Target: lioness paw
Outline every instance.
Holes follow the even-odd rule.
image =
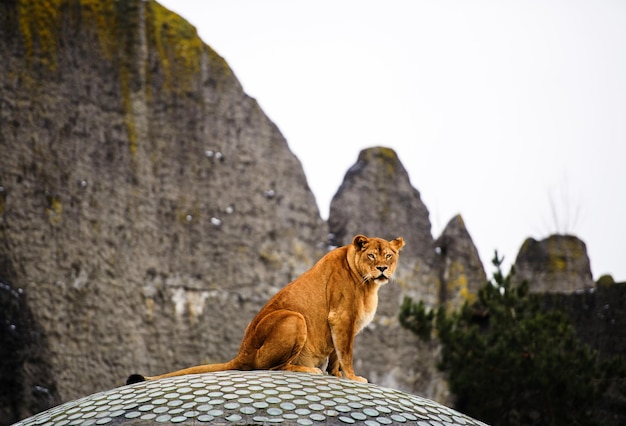
[[[126,385],[128,385],[138,383],[145,381],[146,381],[146,378],[144,376],[137,374],[132,374],[127,378]]]
[[[359,376],[354,376],[354,377],[350,379],[363,383],[368,383],[368,380],[366,378]]]

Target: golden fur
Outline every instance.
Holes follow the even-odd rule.
[[[166,374],[150,377],[135,375],[129,376],[128,383],[174,376],[228,370],[282,370],[315,373],[321,373],[320,367],[328,360],[328,372],[333,375],[363,382],[368,380],[355,374],[353,368],[353,343],[356,334],[372,321],[377,307],[379,287],[387,283],[395,271],[399,252],[405,244],[401,237],[391,241],[357,235],[350,245],[338,248],[328,253],[310,269],[281,290],[266,304],[247,327],[238,353],[234,359],[225,363],[196,366]]]

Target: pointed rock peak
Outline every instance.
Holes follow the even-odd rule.
[[[439,274],[439,286],[440,303],[444,304],[451,309],[459,308],[466,301],[472,301],[476,296],[480,288],[486,281],[486,275],[477,250],[469,233],[466,228],[461,215],[457,215],[449,221],[441,235],[434,244],[438,259],[436,268]]]
[[[517,256],[515,264],[516,275],[514,277],[515,282],[528,281],[530,291],[539,293],[543,292],[568,293],[594,286],[589,260],[585,243],[577,237],[572,235],[552,235],[547,238],[539,241],[529,238],[524,242]]]
[[[346,179],[353,174],[358,174],[367,170],[368,173],[373,173],[377,176],[391,178],[395,177],[408,180],[408,174],[400,161],[396,153],[393,149],[384,147],[374,147],[365,149],[360,152],[356,163],[350,169],[346,175]]]
[[[469,235],[469,234],[465,226],[464,220],[460,214],[457,214],[450,220],[442,232],[442,236],[447,234],[460,232]]]
[[[334,236],[333,242],[337,245],[344,245],[349,243],[354,235],[362,234],[390,239],[403,236],[408,245],[403,249],[403,255],[406,259],[410,253],[428,257],[432,252],[432,240],[429,213],[422,201],[419,192],[411,185],[408,174],[393,150],[389,148],[377,147],[362,150],[356,162],[348,171],[341,186],[331,202],[329,218],[329,230]],[[411,235],[406,235],[406,230],[411,230]]]
[[[470,235],[465,226],[464,221],[461,215],[457,214],[448,222],[439,238],[435,242],[436,251],[440,254],[444,254],[448,253],[450,248],[456,248],[461,241],[470,243],[476,252],[476,250]]]
[[[358,158],[358,161],[372,162],[373,161],[382,161],[388,163],[396,164],[401,163],[396,153],[392,148],[380,147],[375,147],[367,148],[361,151]]]

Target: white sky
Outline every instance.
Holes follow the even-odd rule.
[[[379,145],[395,149],[430,212],[435,239],[454,214],[461,213],[489,274],[495,248],[511,263],[526,237],[541,239],[556,231],[576,234],[586,242],[594,278],[610,272],[616,280],[626,281],[626,44],[626,2],[621,0],[475,0],[375,0],[265,0],[163,0],[159,1],[194,24],[203,40],[225,58],[249,95],[256,98],[267,115],[275,122],[302,163],[323,217],[327,218],[330,201],[361,149]]]

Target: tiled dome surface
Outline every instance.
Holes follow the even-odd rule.
[[[485,425],[480,422],[430,400],[379,386],[340,379],[331,376],[277,371],[226,371],[217,373],[183,376],[134,384],[95,394],[63,404],[17,423],[21,426],[114,425],[178,424],[183,425],[225,424],[279,424],[300,425],[363,424],[367,425],[410,424],[422,426]]]

